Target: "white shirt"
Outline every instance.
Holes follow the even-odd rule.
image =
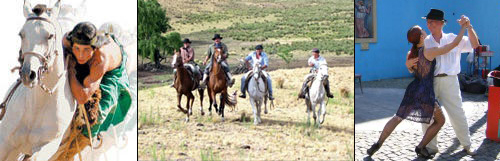
[[[320,62],[324,62],[325,64],[327,63],[325,59],[321,56],[318,56],[317,60],[316,58],[315,60],[314,56],[312,56],[308,59],[308,63],[313,64],[315,65],[312,68],[312,70],[316,70],[318,69],[320,64],[322,63]]]
[[[455,75],[459,74],[461,69],[460,64],[461,53],[473,52],[472,44],[467,36],[463,36],[463,37],[459,44],[449,52],[445,54],[436,57],[436,66],[434,74],[435,76],[439,74]],[[431,33],[426,37],[424,41],[425,48],[441,47],[452,42],[457,35],[450,33],[442,33],[442,38],[440,39],[440,43],[436,42]]]

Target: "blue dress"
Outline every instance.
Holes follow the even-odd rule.
[[[434,70],[435,70],[436,60],[430,61],[425,58],[423,51],[423,47],[418,49],[418,59],[417,68],[414,72],[415,79],[410,83],[406,89],[404,97],[396,114],[396,116],[400,117],[404,119],[421,123],[430,123],[433,116],[434,108],[440,106],[435,96],[433,88]]]

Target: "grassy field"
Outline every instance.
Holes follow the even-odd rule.
[[[176,109],[177,102],[175,89],[169,87],[164,83],[159,83],[139,90],[139,102],[140,106],[139,115],[139,160],[169,160],[184,159],[207,160],[294,160],[352,160],[354,155],[353,148],[354,118],[353,77],[354,67],[333,67],[329,69],[330,81],[335,98],[329,100],[325,122],[320,129],[307,125],[306,120],[307,116],[305,102],[296,98],[303,78],[308,72],[308,68],[288,69],[281,69],[270,72],[275,86],[275,108],[269,110],[269,114],[262,114],[263,124],[253,126],[252,110],[248,99],[239,99],[235,111],[231,111],[226,107],[226,122],[221,122],[220,117],[216,114],[201,116],[199,109],[199,98],[197,93],[193,109],[193,114],[189,123],[184,122],[185,115]],[[205,93],[204,110],[208,114],[208,99]],[[237,82],[228,92],[238,90],[241,83]],[[283,88],[278,88],[278,79],[283,79]],[[242,75],[236,75],[236,80],[240,79]],[[182,104],[185,105],[185,97]]]
[[[177,110],[176,90],[167,86],[172,82],[172,69],[168,67],[158,71],[139,71],[139,132],[138,143],[140,160],[309,160],[354,160],[354,90],[353,79],[354,71],[353,4],[353,0],[250,0],[157,0],[165,8],[174,32],[179,32],[183,38],[188,38],[193,42],[191,46],[195,49],[195,61],[201,64],[214,33],[220,33],[229,49],[228,63],[232,69],[240,63],[240,59],[253,50],[256,44],[263,44],[265,52],[269,53],[270,65],[268,69],[273,81],[275,101],[275,108],[269,110],[269,114],[262,114],[262,124],[254,127],[252,110],[248,99],[239,99],[235,112],[226,107],[226,121],[222,122],[217,114],[208,115],[208,97],[205,91],[204,106],[205,116],[201,116],[199,109],[199,97],[197,92],[190,123],[183,122],[186,115]],[[315,47],[319,48],[329,65],[330,82],[335,98],[328,101],[326,119],[320,129],[306,124],[307,114],[304,100],[298,100],[297,96],[303,80],[309,69],[305,67],[307,60],[311,55],[310,50]],[[275,54],[283,49],[289,49],[293,55],[292,63],[288,64]],[[235,75],[236,82],[234,87],[229,89],[230,94],[239,89],[241,75]],[[169,66],[171,60],[170,55],[162,65]],[[185,106],[186,97],[181,103]]]

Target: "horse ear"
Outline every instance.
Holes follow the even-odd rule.
[[[51,11],[50,17],[53,19],[54,19],[58,17],[61,6],[60,4],[61,0],[58,0],[53,7]]]
[[[30,2],[28,2],[25,0],[24,0],[23,9],[23,13],[25,17],[26,18],[27,18],[33,14],[32,9],[31,11],[31,6]]]

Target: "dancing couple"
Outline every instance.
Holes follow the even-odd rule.
[[[457,21],[461,27],[458,35],[451,33],[443,33],[443,27],[446,23],[443,11],[436,9],[431,9],[427,16],[422,18],[426,19],[427,23],[427,27],[430,31],[432,35],[427,35],[425,31],[419,26],[414,26],[409,29],[407,33],[407,39],[412,45],[412,49],[407,53],[406,65],[410,73],[413,73],[415,78],[407,87],[404,97],[396,114],[386,124],[377,142],[372,145],[367,151],[367,155],[371,156],[377,151],[399,123],[404,119],[422,123],[422,127],[424,135],[420,143],[416,146],[415,151],[418,156],[430,159],[438,152],[437,139],[437,134],[445,122],[445,117],[442,112],[441,105],[446,110],[453,128],[460,143],[464,148],[465,152],[470,155],[475,155],[475,151],[471,146],[469,130],[464,110],[462,108],[462,99],[457,75],[460,71],[460,57],[462,52],[470,52],[479,45],[477,36],[470,22],[469,18],[463,15]],[[468,36],[463,35],[467,29]]]

